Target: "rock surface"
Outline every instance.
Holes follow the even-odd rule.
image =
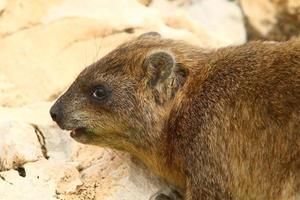
[[[245,42],[246,38],[245,30],[241,11],[236,3],[222,0],[211,0],[207,1],[203,0],[187,0],[175,1],[157,0],[153,0],[150,6],[159,10],[165,21],[167,25],[174,28],[178,28],[187,30],[195,34],[200,38],[209,41],[206,35],[213,36],[217,43],[218,47],[230,45],[235,44],[240,44]]]
[[[68,132],[60,130],[51,120],[48,113],[53,101],[65,90],[83,68],[100,58],[121,43],[147,31],[158,31],[165,37],[181,39],[205,48],[212,48],[245,42],[245,30],[243,26],[241,13],[234,3],[223,0],[201,1],[192,1],[178,0],[174,1],[160,0],[48,0],[0,0],[0,137],[0,199],[10,200],[55,199],[75,200],[84,199],[115,200],[137,200],[148,199],[159,190],[167,190],[168,186],[162,183],[158,179],[130,160],[129,156],[123,153],[98,147],[78,144],[71,139]],[[221,5],[217,9],[216,4]]]
[[[275,40],[279,41],[283,40],[287,40],[291,38],[300,36],[300,0],[270,0],[266,1],[256,0],[238,0],[245,14],[248,36],[250,40],[260,39]]]

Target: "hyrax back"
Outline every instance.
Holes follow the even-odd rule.
[[[71,137],[80,142],[114,148],[128,152],[143,162],[151,170],[182,192],[185,200],[212,199],[296,199],[300,197],[300,42],[296,40],[283,43],[274,43],[254,42],[239,46],[223,48],[215,51],[208,52],[194,46],[178,41],[163,39],[156,33],[149,33],[122,45],[83,71],[67,91],[57,101],[51,110],[51,115],[62,129],[72,130]]]
[[[174,143],[170,145],[184,160],[187,172],[191,177],[186,184],[201,186],[188,188],[188,193],[191,199],[200,199],[204,196],[208,199],[284,199],[295,198],[296,193],[300,191],[300,76],[300,42],[292,41],[287,43],[280,43],[272,44],[256,42],[237,47],[230,47],[211,53],[201,66],[197,75],[186,84],[187,90],[183,91],[179,105],[172,108],[178,115],[171,115],[171,119],[181,119],[176,127],[167,128],[169,134],[173,139]]]

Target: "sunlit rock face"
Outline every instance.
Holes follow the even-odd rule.
[[[287,0],[283,1],[271,0],[267,1],[255,0],[238,0],[245,15],[246,24],[248,35],[249,40],[261,39],[274,40],[281,41],[300,36],[300,1],[296,0]]]

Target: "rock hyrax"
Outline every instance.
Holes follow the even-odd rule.
[[[284,199],[300,199],[300,40],[279,43],[253,42],[239,46],[228,47],[208,52],[184,42],[161,38],[157,33],[149,33],[123,44],[83,71],[69,88],[57,101],[51,109],[51,116],[62,129],[72,130],[71,135],[75,140],[83,143],[109,147],[128,152],[140,160],[151,170],[166,181],[179,189],[186,200],[253,199],[269,200]]]

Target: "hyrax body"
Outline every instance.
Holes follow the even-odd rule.
[[[122,45],[83,71],[67,91],[57,101],[51,110],[52,117],[62,129],[72,130],[71,135],[75,140],[83,143],[109,147],[128,152],[143,162],[148,168],[183,192],[183,196],[185,200],[250,199],[294,199],[300,199],[300,40],[281,43],[252,42],[244,45],[224,48],[215,51],[207,52],[186,43],[162,38],[158,34],[148,33]]]

